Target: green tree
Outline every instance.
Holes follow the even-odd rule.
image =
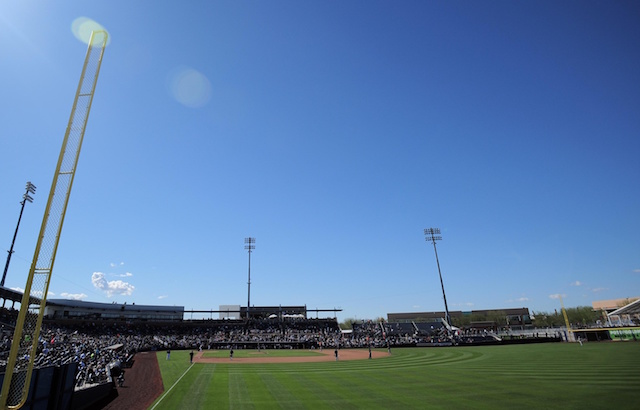
[[[553,312],[532,312],[534,317],[533,321],[533,325],[538,328],[557,327],[564,326],[564,319],[561,313],[557,311]]]
[[[452,317],[452,324],[457,327],[462,328],[467,327],[470,325],[471,321],[471,317],[468,315],[460,315],[462,316],[458,316]]]
[[[576,307],[566,308],[567,317],[572,327],[587,327],[595,324],[597,320],[601,320],[602,316],[601,312],[593,310],[593,308],[589,306],[580,306]],[[561,312],[556,310],[552,313],[548,312],[538,312],[534,313],[534,318],[533,323],[535,327],[543,328],[548,327],[561,327],[566,325],[565,322],[564,317]]]
[[[499,327],[503,326],[507,324],[507,320],[506,313],[503,311],[491,311],[493,312],[489,312],[484,320],[494,322]]]
[[[346,330],[353,329],[353,324],[359,321],[353,318],[347,318],[338,324],[341,330]]]
[[[578,306],[580,307],[568,308],[566,310],[569,321],[572,326],[581,327],[586,327],[594,325],[596,321],[600,319],[601,313],[595,310],[589,306]]]

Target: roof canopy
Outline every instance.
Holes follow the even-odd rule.
[[[636,314],[640,314],[640,299],[639,299],[626,305],[608,314],[609,316],[618,315],[628,314],[631,315]]]

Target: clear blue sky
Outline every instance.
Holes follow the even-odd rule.
[[[96,21],[110,33],[51,281],[49,298],[78,298],[89,301],[183,306],[187,309],[217,309],[220,304],[247,304],[247,256],[243,241],[248,235],[257,238],[251,266],[251,302],[255,305],[306,305],[310,308],[342,308],[340,317],[373,318],[396,312],[444,310],[433,247],[424,240],[423,228],[442,228],[438,251],[450,311],[528,306],[533,311],[553,311],[561,306],[555,295],[563,295],[565,306],[589,305],[595,300],[640,296],[640,4],[634,1],[484,1],[316,1],[62,2],[0,1],[0,249],[9,249],[26,180],[39,187],[33,204],[27,204],[5,285],[23,290],[87,46],[73,34],[80,16]]]

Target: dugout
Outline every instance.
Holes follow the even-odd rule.
[[[578,339],[589,341],[607,341],[612,340],[608,329],[580,329],[578,330],[573,330],[573,333],[576,340]]]

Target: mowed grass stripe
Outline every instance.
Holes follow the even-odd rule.
[[[212,391],[212,388],[214,373],[207,371],[203,371],[204,367],[199,365],[194,365],[179,383],[189,385],[189,389],[196,392],[207,391]],[[179,396],[170,394],[168,398],[167,396],[168,403],[174,403],[178,406],[184,406],[184,408],[200,409],[207,408],[212,405],[211,395],[196,394],[188,395],[182,394],[179,400],[174,401],[171,399]]]
[[[255,379],[255,375],[238,373],[234,374],[229,373],[228,378],[229,382],[228,387],[228,395],[230,407],[236,409],[252,409],[257,407],[260,403],[267,402],[268,398],[268,394]]]
[[[426,365],[448,365],[462,361],[479,360],[483,358],[482,352],[457,350],[462,348],[425,348],[412,352],[407,351],[415,349],[396,349],[393,356],[370,360],[366,359],[351,361],[342,361],[278,364],[242,364],[242,366],[232,366],[231,371],[246,372],[289,372],[294,371],[302,373],[307,372],[328,372],[333,373],[343,371],[379,371],[383,369],[414,368],[424,367]]]
[[[296,409],[305,408],[305,404],[314,400],[313,394],[310,392],[299,383],[297,377],[293,377],[293,374],[278,373],[276,374],[261,373],[260,376],[264,384],[279,407],[283,409]]]
[[[366,384],[380,394],[384,395],[387,403],[391,404],[385,408],[424,408],[429,401],[428,393],[426,394],[432,385],[430,380],[437,375],[435,372],[429,373],[434,368],[425,368],[419,369],[414,369],[409,372],[401,371],[392,373],[392,378],[387,371],[369,372],[361,378],[360,382]],[[357,379],[359,375],[354,373],[353,377]],[[371,403],[375,407],[377,403]]]
[[[640,400],[640,353],[640,343],[590,343],[581,348],[578,344],[561,344],[471,347],[394,349],[392,356],[373,360],[279,364],[216,364],[212,383],[197,382],[195,375],[192,389],[187,383],[187,377],[174,388],[186,397],[197,393],[217,398],[212,401],[184,401],[185,407],[172,400],[161,404],[157,409],[194,408],[363,408],[510,408],[514,407],[556,409],[576,408],[588,404],[590,408],[635,408]],[[160,362],[163,375],[172,369],[176,365]],[[168,374],[166,380],[178,377]],[[228,401],[219,400],[223,395]],[[197,364],[205,367],[213,365]]]
[[[318,401],[310,402],[310,407],[314,408],[318,405],[327,405],[332,408],[407,408],[403,404],[400,396],[396,394],[389,394],[389,391],[376,381],[370,382],[368,376],[358,372],[340,372],[335,374],[335,377],[326,377],[326,375],[318,375],[316,376],[306,375],[310,382],[307,385],[307,389],[311,389],[315,392],[313,395]]]
[[[324,374],[304,373],[296,373],[295,376],[299,385],[306,390],[308,395],[312,398],[314,403],[318,403],[318,408],[335,408],[339,403],[339,407],[343,409],[350,409],[357,408],[348,403],[349,397],[349,393],[346,389],[336,388],[336,383],[340,384],[334,379],[331,384],[327,383],[327,379]]]
[[[212,374],[211,382],[207,390],[194,391],[195,394],[204,395],[210,397],[212,405],[205,408],[232,408],[231,404],[233,403],[235,408],[235,404],[232,400],[231,394],[229,373],[226,370],[218,371],[218,367],[216,364],[212,365],[206,364],[199,364],[195,366],[202,368],[204,372],[208,372],[209,367],[215,370]]]

